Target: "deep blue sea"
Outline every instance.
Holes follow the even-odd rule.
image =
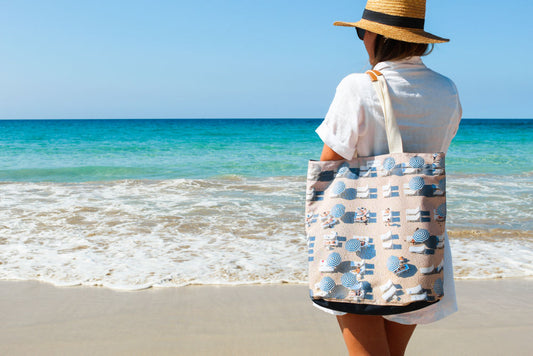
[[[306,246],[303,225],[305,179],[308,160],[319,157],[323,145],[314,131],[322,120],[255,120],[230,119],[222,120],[0,120],[0,279],[43,280],[59,285],[102,285],[114,288],[132,289],[153,286],[180,286],[188,284],[306,282]],[[533,196],[533,120],[463,120],[446,156],[449,217],[447,222],[455,258],[455,272],[459,279],[533,276],[533,224],[531,203]]]

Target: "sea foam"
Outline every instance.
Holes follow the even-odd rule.
[[[134,180],[74,183],[0,183],[0,279],[45,281],[57,285],[80,285],[103,286],[115,289],[141,289],[151,287],[175,287],[197,284],[307,283],[307,248],[303,223],[305,179],[296,177],[254,178],[227,176],[214,179]],[[496,178],[473,176],[450,177],[448,203],[450,232],[456,277],[460,279],[523,277],[533,276],[533,238],[529,210],[531,176],[521,175],[500,184]]]

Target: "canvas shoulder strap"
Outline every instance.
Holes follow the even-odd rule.
[[[392,107],[387,84],[385,79],[381,72],[374,70],[370,70],[366,72],[370,77],[379,99],[383,110],[385,121],[385,125],[388,144],[389,149],[389,153],[403,153],[403,145],[401,136]]]

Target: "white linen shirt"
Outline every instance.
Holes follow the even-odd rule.
[[[427,68],[419,57],[413,57],[404,60],[379,62],[374,68],[383,74],[387,82],[392,105],[401,134],[405,152],[446,152],[457,130],[462,113],[461,106],[456,87],[451,80]],[[364,73],[354,73],[345,77],[338,86],[332,103],[324,120],[316,131],[325,144],[345,159],[353,159],[355,152],[359,156],[371,156],[388,153],[383,112],[379,99],[368,75]]]
[[[404,152],[446,152],[457,131],[461,117],[462,111],[456,87],[451,80],[427,68],[419,56],[399,61],[386,61],[377,64],[374,68],[383,74],[387,82],[392,105],[402,137]],[[350,74],[338,85],[334,99],[324,120],[316,131],[325,144],[345,159],[351,159],[357,156],[371,156],[389,153],[385,132],[383,110],[369,76],[365,74]],[[407,313],[383,316],[385,319],[404,324],[425,324],[439,320],[457,311],[457,306],[451,252],[447,233],[445,239],[444,274],[444,296],[441,301],[425,308]],[[313,303],[315,307],[335,315],[342,315],[346,313],[328,309]]]

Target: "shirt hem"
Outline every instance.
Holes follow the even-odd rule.
[[[340,140],[334,134],[330,132],[325,122],[318,127],[315,131],[324,143],[334,151],[345,159],[349,160],[353,158],[355,151],[356,150],[338,143]]]

